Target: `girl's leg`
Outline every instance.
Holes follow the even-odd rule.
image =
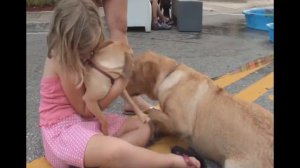
[[[149,124],[145,123],[142,123],[138,117],[136,116],[131,116],[133,117],[128,117],[127,119],[120,129],[116,134],[116,137],[118,137],[134,145],[139,146],[144,146],[148,143],[150,136],[150,128]]]
[[[120,139],[113,137],[97,134],[92,137],[89,141],[86,148],[84,162],[86,167],[105,167],[122,168],[126,167],[135,168],[166,168],[171,167],[182,168],[186,168],[187,166],[184,160],[181,156],[172,154],[160,154],[144,148],[135,146]],[[198,167],[200,167],[200,163],[194,157],[190,157],[190,160]]]

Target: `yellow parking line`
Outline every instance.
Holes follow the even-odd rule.
[[[26,165],[26,168],[52,168],[52,167],[49,163],[45,158],[46,157],[41,157],[39,158],[34,160]]]
[[[274,95],[269,95],[268,98],[273,101],[274,101]]]
[[[266,76],[255,83],[251,85],[247,88],[235,95],[235,96],[244,100],[252,102],[254,101],[262,95],[267,92],[267,90],[272,88],[274,83],[274,72],[272,72]]]
[[[268,64],[260,66],[259,66],[250,70],[239,72],[237,73],[224,75],[224,76],[216,80],[215,79],[215,83],[219,86],[223,88],[230,85],[231,84],[239,80],[256,71],[266,66]]]
[[[147,148],[149,149],[156,152],[161,153],[169,153],[171,152],[171,148],[176,145],[185,148],[189,147],[188,146],[188,144],[178,137],[174,136],[166,136],[157,141],[152,145]]]

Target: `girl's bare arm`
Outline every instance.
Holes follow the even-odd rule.
[[[128,81],[127,81],[122,78],[117,78],[119,79],[116,79],[109,92],[105,98],[99,101],[100,104],[103,109],[107,108],[117,97],[121,95],[121,94],[125,88],[127,84]]]
[[[60,76],[61,83],[64,91],[70,103],[76,112],[80,114],[81,116],[89,118],[94,116],[92,113],[87,110],[85,102],[82,99],[83,96],[85,92],[85,89],[84,84],[82,87],[78,88],[76,86],[67,76]]]

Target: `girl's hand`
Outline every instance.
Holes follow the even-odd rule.
[[[83,114],[79,114],[83,117],[86,118],[94,118],[95,117],[93,113],[88,110],[87,106],[85,106],[85,110]]]

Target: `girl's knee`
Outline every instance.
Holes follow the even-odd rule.
[[[139,132],[142,134],[141,137],[145,137],[145,143],[146,143],[150,140],[151,134],[151,129],[149,123],[144,123],[140,122],[138,126],[139,131],[140,130]]]
[[[144,131],[145,131],[146,134],[150,134],[151,131],[149,123],[140,123],[142,124],[138,127],[141,129]]]
[[[140,129],[144,130],[146,133],[150,133],[150,124],[148,123],[144,123],[136,116],[134,116],[134,122],[137,128]]]
[[[140,135],[141,138],[142,136],[146,144],[146,142],[148,142],[151,136],[151,131],[150,124],[148,123],[144,123],[136,116],[135,116],[130,119],[133,121],[131,121],[135,128],[135,130],[137,130],[139,135]]]

